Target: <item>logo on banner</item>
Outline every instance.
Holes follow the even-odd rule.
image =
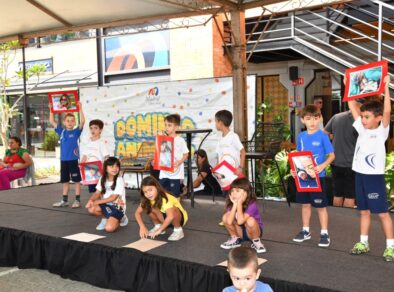
[[[158,104],[160,103],[159,88],[157,87],[153,87],[148,90],[148,93],[146,97],[146,102],[149,104]]]

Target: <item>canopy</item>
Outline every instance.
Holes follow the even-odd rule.
[[[4,42],[21,38],[41,37],[74,31],[80,31],[94,28],[119,26],[146,22],[161,19],[184,17],[201,14],[208,14],[236,9],[246,9],[283,1],[283,0],[201,0],[87,0],[69,0],[65,1],[53,0],[0,0],[0,42]]]

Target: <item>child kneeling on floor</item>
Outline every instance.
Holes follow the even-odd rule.
[[[256,252],[252,249],[248,247],[238,247],[232,250],[231,250],[228,256],[228,271],[233,284],[234,285],[223,289],[223,292],[271,292],[273,291],[269,285],[262,282],[258,281],[261,271],[258,267],[258,258]]]
[[[115,157],[110,157],[104,161],[104,167],[103,165],[104,172],[96,187],[96,192],[91,197],[85,207],[87,208],[89,213],[102,218],[101,223],[95,228],[98,230],[105,230],[108,232],[113,232],[117,230],[119,226],[126,226],[128,222],[127,216],[125,216],[126,205],[125,204],[125,188],[123,178],[119,177],[120,167],[120,161]]]
[[[226,211],[222,219],[225,227],[230,235],[230,239],[221,245],[221,248],[230,249],[241,245],[242,240],[252,240],[252,244],[251,247],[255,249],[257,253],[263,253],[267,251],[260,239],[262,234],[263,226],[259,210],[257,206],[256,197],[252,190],[250,183],[247,178],[237,178],[230,184],[229,195],[226,201]]]
[[[135,217],[140,229],[139,233],[141,238],[151,237],[152,239],[161,234],[165,234],[167,228],[172,224],[174,227],[173,233],[168,238],[169,241],[176,241],[182,239],[184,235],[182,227],[185,225],[188,219],[188,215],[177,198],[176,198],[161,187],[160,183],[152,176],[148,176],[143,179],[141,185],[141,202],[135,213]],[[143,212],[147,213],[154,225],[153,229],[148,230],[142,219],[142,214]]]

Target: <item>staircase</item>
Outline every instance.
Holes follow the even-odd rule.
[[[247,44],[247,56],[250,62],[257,63],[296,59],[307,57],[340,74],[344,74],[346,69],[380,60],[387,60],[389,64],[389,73],[391,77],[391,88],[394,88],[394,1],[362,0],[358,0],[316,9],[307,9],[282,15],[275,15],[261,20],[251,19],[246,20]]]

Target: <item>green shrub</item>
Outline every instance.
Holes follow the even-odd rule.
[[[48,151],[55,151],[55,147],[59,145],[59,137],[55,131],[48,131],[45,136],[43,146],[43,150]]]

